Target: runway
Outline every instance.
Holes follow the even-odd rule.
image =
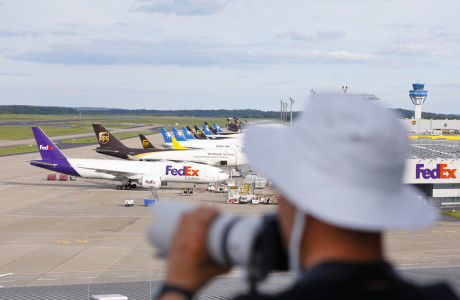
[[[29,290],[52,291],[58,286],[71,285],[75,288],[65,287],[68,291],[84,289],[88,294],[88,289],[120,286],[140,291],[135,285],[149,286],[141,293],[148,293],[151,285],[164,277],[166,265],[164,259],[155,257],[155,250],[148,242],[145,235],[146,229],[153,219],[150,209],[142,205],[149,192],[145,190],[120,191],[115,189],[117,182],[79,179],[73,182],[46,181],[48,171],[31,166],[25,161],[40,157],[37,153],[0,157],[1,170],[0,177],[0,281],[0,299],[15,299],[12,291],[20,287],[20,294],[27,295]],[[404,276],[414,276],[415,280],[431,280],[445,277],[454,282],[458,291],[460,258],[460,222],[450,221],[439,221],[436,227],[414,232],[385,232],[386,256],[402,271]],[[260,215],[277,209],[275,205],[231,205],[225,203],[226,195],[204,192],[189,196],[182,196],[182,183],[159,190],[160,202],[172,199],[213,206],[223,211],[249,216]],[[95,145],[65,149],[64,154],[70,158],[110,158],[94,152]],[[220,279],[229,291],[242,285],[237,281],[230,283],[225,281],[232,276]],[[138,138],[124,140],[127,146],[140,147],[140,142]],[[157,145],[162,144],[162,139],[158,133],[147,137]],[[125,199],[135,199],[135,207],[123,206]],[[216,286],[214,291],[222,291],[222,286]],[[126,282],[122,286],[113,282]],[[132,299],[145,299],[134,295]]]

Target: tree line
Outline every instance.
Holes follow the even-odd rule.
[[[137,109],[133,110],[125,109],[91,109],[85,108],[81,109],[75,108],[38,106],[16,105],[5,105],[0,107],[0,114],[35,114],[46,115],[69,114],[75,115],[80,113],[87,115],[127,115],[160,116],[199,117],[227,117],[236,116],[240,118],[278,118],[280,113],[275,111],[265,111],[250,109],[240,109],[228,110],[224,109],[216,110],[155,110]]]
[[[41,106],[15,105],[2,105],[0,108],[0,114],[28,114],[51,115],[76,115],[80,113],[87,115],[127,115],[160,116],[199,117],[228,117],[235,116],[246,119],[253,118],[263,118],[276,119],[280,117],[280,111],[264,111],[252,109],[238,109],[230,110],[226,109],[212,110],[156,110],[138,109],[132,110],[128,109],[80,108]],[[423,119],[460,119],[460,115],[446,114],[441,114],[422,112]],[[407,110],[398,108],[393,110],[400,114],[402,118],[412,118],[414,114],[412,110]],[[297,116],[298,112],[293,112],[293,117]],[[290,119],[290,113],[287,118]]]
[[[20,105],[2,105],[0,108],[0,114],[34,114],[45,115],[68,114],[77,114],[77,110],[75,108],[61,107],[36,106]]]

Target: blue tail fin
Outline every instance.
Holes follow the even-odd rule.
[[[214,128],[220,133],[223,133],[224,132],[219,126],[217,123],[213,123]]]
[[[172,143],[172,139],[170,134],[163,128],[160,128],[164,139],[165,143]]]
[[[175,128],[172,128],[172,130],[174,134],[174,136],[178,142],[183,142],[188,140]]]
[[[36,140],[37,146],[40,152],[41,156],[43,160],[65,160],[67,159],[63,153],[60,150],[48,137],[39,127],[32,127],[32,129],[34,136]]]
[[[214,134],[208,129],[206,125],[202,124],[203,132],[208,136],[214,136]]]
[[[186,139],[191,140],[196,140],[196,138],[189,132],[185,126],[181,128],[183,129],[182,130]]]

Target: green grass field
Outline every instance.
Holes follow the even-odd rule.
[[[149,135],[147,134],[157,133],[153,131],[142,131],[140,132],[131,132],[127,133],[115,134],[114,135],[119,139],[127,138],[136,137],[140,134]],[[90,137],[77,139],[67,140],[61,141],[64,143],[98,143],[98,142],[95,136],[94,137]]]
[[[0,156],[3,155],[7,155],[24,153],[33,152],[37,152],[38,150],[37,146],[33,145],[24,145],[26,146],[10,147],[6,147],[0,148]]]
[[[0,126],[0,139],[11,140],[24,139],[29,138],[33,138],[33,134],[31,128],[31,126],[27,125],[15,125],[17,126],[9,125]],[[71,126],[64,126],[60,127],[54,126],[42,126],[43,131],[49,136],[65,135],[70,134],[83,133],[92,132],[92,128],[90,127],[83,128],[70,125]]]
[[[187,125],[196,125],[200,126],[207,118],[181,117],[155,117],[143,116],[139,117],[133,116],[112,116],[98,115],[90,116],[92,120],[79,119],[69,115],[51,116],[33,115],[0,115],[0,122],[23,122],[66,120],[61,122],[40,123],[40,125],[43,130],[48,136],[52,136],[92,132],[92,123],[102,123],[105,127],[115,129],[160,125],[168,126],[169,130],[171,126],[181,127]],[[29,125],[0,125],[0,139],[9,140],[15,140],[19,139],[34,138]],[[222,126],[226,123],[226,118],[208,118],[209,123],[215,122]],[[18,117],[15,119],[12,117]]]
[[[173,127],[179,128],[188,125],[192,127],[195,125],[201,127],[205,120],[211,124],[215,122],[223,128],[227,122],[226,118],[200,117],[152,116],[120,115],[83,115],[82,117],[71,115],[32,115],[10,114],[0,114],[0,123],[13,122],[28,122],[32,123],[40,121],[39,125],[46,134],[51,137],[65,135],[84,133],[93,133],[92,123],[100,123],[110,129],[117,129],[134,128],[131,133],[117,134],[117,138],[128,138],[136,136],[140,133],[147,134],[154,133],[151,131],[136,131],[136,127],[155,126],[162,126],[169,130]],[[31,125],[0,125],[0,155],[7,155],[37,151],[36,146],[25,145],[17,147],[1,147],[1,140],[16,140],[33,138]],[[63,141],[66,143],[97,143],[95,136],[86,138]]]
[[[442,214],[448,215],[460,220],[460,210],[452,210],[448,211],[442,211]]]

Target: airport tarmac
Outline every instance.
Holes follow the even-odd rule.
[[[149,190],[115,190],[117,182],[79,178],[75,181],[46,181],[49,171],[29,165],[28,160],[39,158],[39,152],[28,154],[0,157],[1,172],[0,177],[0,286],[7,287],[72,284],[90,284],[108,282],[158,280],[163,278],[167,266],[165,260],[155,257],[155,250],[146,240],[146,230],[153,219],[152,211],[143,205],[143,199],[149,196]],[[413,232],[385,232],[386,256],[398,267],[403,269],[449,267],[460,266],[460,221],[440,221],[434,228]],[[180,200],[195,204],[211,205],[223,211],[249,216],[259,215],[276,210],[276,205],[248,205],[226,204],[226,194],[199,192],[191,196],[182,196],[182,183],[159,190],[159,201]],[[66,156],[74,158],[109,158],[93,151],[96,145],[63,150]],[[140,139],[134,138],[122,141],[129,146],[140,147]],[[156,146],[163,142],[159,134],[147,136]],[[124,207],[125,199],[135,199],[135,207]],[[204,189],[206,184],[197,186]]]

